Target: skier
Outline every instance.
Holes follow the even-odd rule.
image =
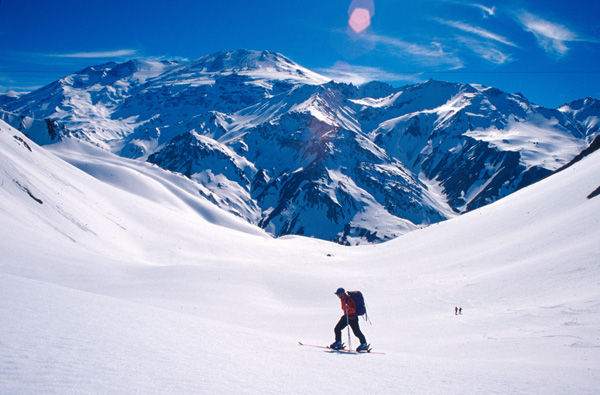
[[[358,317],[356,314],[356,307],[354,301],[346,292],[344,288],[338,288],[335,294],[340,298],[342,310],[344,311],[344,315],[340,319],[334,329],[335,337],[335,342],[330,345],[330,348],[335,349],[341,349],[343,346],[341,341],[342,337],[342,331],[348,324],[352,329],[354,334],[359,340],[361,344],[357,349],[357,351],[363,351],[368,350],[369,345],[368,345],[365,337],[360,329]]]

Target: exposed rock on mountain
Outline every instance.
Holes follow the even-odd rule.
[[[359,87],[332,82],[276,53],[241,50],[208,55],[187,63],[138,61],[89,67],[29,94],[1,101],[1,117],[42,145],[73,138],[92,143],[125,157],[152,162],[165,169],[178,172],[196,181],[199,192],[220,206],[279,236],[289,234],[313,236],[347,244],[382,241],[493,202],[550,174],[580,153],[598,135],[599,101],[589,98],[567,104],[555,110],[537,106],[519,94],[509,94],[490,87],[430,81],[398,88],[376,81]]]

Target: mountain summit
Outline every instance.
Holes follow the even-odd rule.
[[[236,73],[261,70],[271,70],[289,72],[304,70],[309,71],[280,54],[268,51],[235,50],[237,51],[221,52],[204,56],[191,62],[188,67],[195,69],[199,69],[211,73]]]
[[[268,51],[255,51],[242,49],[234,51],[222,52],[204,56],[175,68],[169,75],[169,81],[181,80],[183,78],[197,78],[215,77],[235,74],[239,76],[244,75],[253,80],[260,79],[277,80],[309,84],[318,84],[327,83],[329,79],[301,66],[280,54]]]
[[[387,240],[427,224],[438,222],[497,200],[544,177],[570,161],[598,135],[599,101],[587,98],[552,110],[537,106],[519,94],[510,94],[491,87],[433,81],[396,88],[376,81],[360,87],[333,82],[274,52],[240,50],[213,54],[185,63],[132,61],[121,64],[111,63],[87,68],[29,94],[2,101],[0,116],[41,144],[74,139],[86,141],[124,157],[148,162],[185,175],[196,183],[198,192],[217,205],[276,235],[299,234],[350,244]]]

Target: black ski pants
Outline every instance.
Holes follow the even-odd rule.
[[[360,329],[358,317],[356,318],[349,318],[348,320],[345,315],[341,317],[334,330],[335,334],[335,340],[341,342],[342,338],[342,330],[349,324],[354,334],[359,340],[361,344],[366,343],[366,339]]]

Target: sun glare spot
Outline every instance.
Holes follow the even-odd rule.
[[[371,20],[375,13],[375,9],[374,0],[352,0],[348,10],[349,19],[348,20],[349,32],[355,34],[360,34],[366,31],[371,25]]]
[[[361,33],[369,27],[371,23],[371,14],[369,10],[364,8],[355,8],[352,12],[349,19],[348,23],[352,30],[357,33]]]

